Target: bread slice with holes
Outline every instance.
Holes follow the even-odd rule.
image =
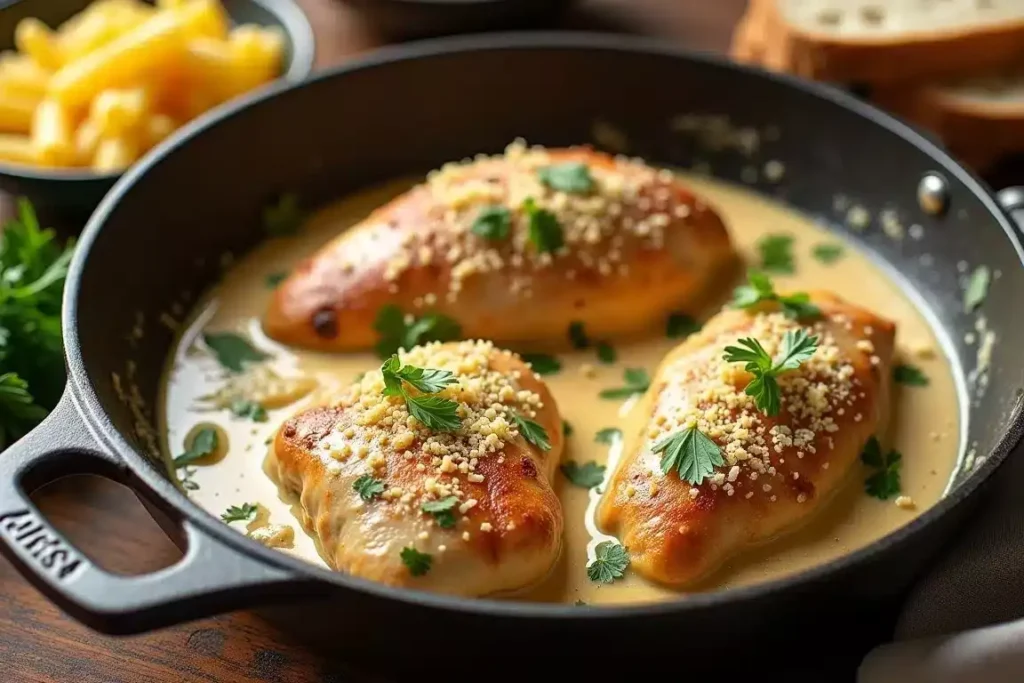
[[[816,80],[872,85],[974,74],[1005,67],[1024,57],[1024,0],[753,0],[740,30],[745,36],[762,35],[762,41],[743,39],[761,53],[757,61],[765,66]]]

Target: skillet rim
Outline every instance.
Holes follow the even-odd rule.
[[[595,50],[603,52],[652,55],[697,63],[709,68],[761,78],[841,107],[894,134],[930,157],[939,169],[972,193],[1001,227],[1024,267],[1024,253],[1013,221],[1003,212],[987,185],[923,135],[884,112],[836,88],[730,61],[727,56],[687,49],[661,39],[608,33],[569,31],[491,33],[437,38],[383,47],[334,67],[323,69],[301,83],[278,82],[192,120],[159,145],[121,177],[96,208],[81,235],[66,281],[63,303],[62,325],[69,384],[78,412],[99,441],[126,464],[145,486],[181,517],[180,525],[191,523],[246,558],[295,573],[292,582],[314,580],[379,598],[476,616],[570,620],[613,620],[696,611],[749,601],[831,579],[906,541],[967,500],[998,468],[1021,439],[1024,428],[1024,399],[1019,398],[1006,418],[1005,431],[985,459],[961,484],[910,522],[854,552],[794,574],[769,581],[729,589],[681,595],[679,599],[629,605],[606,606],[584,609],[571,604],[519,602],[492,598],[469,598],[387,585],[323,568],[264,546],[232,530],[192,500],[152,466],[151,460],[132,446],[111,421],[89,381],[78,340],[78,294],[92,245],[120,200],[153,167],[201,133],[235,117],[248,108],[318,82],[344,78],[347,74],[424,58],[466,55],[484,51],[535,50]],[[252,607],[263,603],[258,597]]]

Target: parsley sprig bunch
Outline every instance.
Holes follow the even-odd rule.
[[[451,371],[421,368],[402,364],[397,354],[394,354],[380,366],[385,386],[383,396],[399,396],[404,399],[410,414],[428,428],[437,431],[453,431],[458,429],[461,423],[457,412],[458,404],[454,401],[435,395],[449,385],[458,382]],[[423,393],[417,395],[410,394],[406,386],[410,386]]]
[[[757,408],[767,416],[777,416],[781,406],[781,391],[776,378],[784,372],[795,369],[813,355],[818,346],[818,337],[809,335],[804,329],[786,331],[778,359],[773,360],[757,339],[747,337],[737,341],[740,346],[726,346],[724,360],[730,363],[745,362],[744,369],[753,375],[753,380],[747,385],[745,393],[753,397]]]

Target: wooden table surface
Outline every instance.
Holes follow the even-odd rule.
[[[0,682],[149,683],[207,681],[221,683],[264,681],[276,683],[354,683],[361,679],[341,663],[328,661],[296,647],[282,644],[287,640],[254,615],[244,611],[130,638],[111,638],[94,633],[67,617],[34,590],[4,559],[0,562]],[[172,564],[181,555],[129,491],[109,481],[91,477],[66,478],[33,496],[43,512],[81,548],[110,570],[128,573],[146,572]],[[635,33],[670,38],[695,49],[722,51],[747,0],[582,0],[565,20],[566,27]],[[334,64],[381,44],[381,40],[361,24],[357,16],[334,0],[297,0],[307,12],[316,33],[318,67]]]

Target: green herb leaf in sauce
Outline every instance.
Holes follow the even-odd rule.
[[[239,399],[232,402],[230,409],[235,416],[251,420],[255,422],[265,422],[269,419],[266,409],[259,403],[254,401],[242,399]]]
[[[650,378],[645,370],[641,368],[628,368],[624,370],[624,376],[625,386],[621,387],[602,390],[599,395],[603,399],[614,399],[627,398],[637,394],[642,394],[647,391],[650,385]]]
[[[629,554],[626,548],[619,544],[611,541],[603,541],[595,548],[596,558],[587,567],[587,575],[591,581],[608,584],[612,583],[617,579],[622,578],[630,562]]]
[[[528,222],[528,239],[539,253],[549,253],[560,249],[564,244],[564,239],[562,227],[553,213],[537,206],[533,198],[526,198],[521,206],[526,215]]]
[[[248,503],[244,503],[240,506],[229,506],[225,512],[221,514],[221,518],[224,522],[228,523],[240,521],[249,522],[255,519],[258,508],[256,504]]]
[[[812,256],[822,264],[829,265],[839,260],[844,254],[844,250],[841,245],[833,243],[822,243],[814,246],[812,250]]]
[[[563,420],[562,427],[564,437],[569,437],[575,432],[571,424],[567,420]]]
[[[192,463],[215,452],[219,444],[219,439],[217,431],[212,427],[204,427],[196,432],[187,448],[185,452],[173,458],[173,463],[176,468],[180,468]]]
[[[569,162],[545,167],[538,169],[538,178],[545,185],[552,189],[569,193],[589,193],[594,187],[594,181],[587,165],[579,162]]]
[[[689,315],[682,313],[673,313],[668,316],[666,327],[666,335],[670,338],[684,338],[700,330],[702,325]]]
[[[281,284],[289,275],[287,272],[277,272],[266,275],[265,279],[265,283],[268,288],[275,288]]]
[[[561,363],[558,358],[547,354],[522,354],[522,360],[530,365],[532,370],[539,375],[549,375],[558,373],[562,367]]]
[[[429,313],[419,318],[404,315],[398,306],[390,304],[379,309],[373,328],[378,332],[379,340],[375,348],[380,358],[385,359],[397,352],[399,348],[410,349],[420,344],[435,341],[443,342],[458,339],[461,335],[461,328],[456,321],[441,314]]]
[[[483,207],[472,224],[471,229],[472,233],[485,239],[493,241],[505,240],[509,235],[511,223],[511,213],[505,206],[493,205]]]
[[[660,440],[651,447],[654,453],[662,453],[661,466],[662,471],[665,475],[674,470],[678,473],[679,478],[695,486],[701,484],[705,478],[712,475],[715,467],[725,465],[718,445],[706,435],[693,426],[679,431]]]
[[[569,323],[568,332],[568,337],[574,349],[586,349],[590,344],[590,340],[586,333],[583,323],[578,321],[574,321]]]
[[[411,547],[404,547],[400,553],[401,560],[412,576],[416,577],[425,575],[430,571],[432,563],[432,557],[430,554],[422,553]]]
[[[767,416],[777,416],[781,407],[781,391],[776,378],[784,372],[795,369],[813,355],[818,345],[818,337],[810,337],[804,329],[786,331],[778,360],[773,361],[758,340],[751,338],[738,339],[739,346],[726,346],[724,360],[730,363],[745,363],[744,369],[754,376],[745,389],[745,393],[753,397],[757,408]]]
[[[457,520],[454,513],[454,509],[459,499],[453,495],[438,500],[428,501],[421,506],[421,510],[425,513],[431,514],[434,518],[435,522],[442,528],[446,529],[455,528]]]
[[[991,278],[991,274],[988,266],[980,266],[972,272],[967,284],[964,295],[964,310],[968,313],[972,312],[980,306],[986,298]]]
[[[588,489],[593,488],[600,485],[604,478],[606,470],[606,467],[595,462],[591,461],[582,464],[576,463],[573,459],[560,464],[560,470],[569,482],[575,486]]]
[[[880,443],[875,436],[871,436],[865,444],[861,454],[861,459],[864,464],[873,467],[884,467],[884,460]]]
[[[868,466],[877,470],[865,480],[865,493],[881,500],[886,500],[898,495],[901,491],[900,469],[902,457],[898,451],[892,450],[883,457],[879,442],[875,437],[871,437],[866,444],[860,458]]]
[[[617,358],[617,354],[614,348],[606,342],[599,342],[596,348],[598,360],[602,363],[607,364],[612,364],[616,362]]]
[[[758,241],[757,246],[760,256],[761,269],[768,272],[783,274],[792,274],[795,270],[793,251],[793,236],[784,234],[766,235]]]
[[[353,488],[358,494],[362,500],[368,502],[373,500],[385,492],[385,486],[383,482],[370,475],[362,475],[353,482]]]
[[[929,379],[920,368],[909,364],[898,364],[893,371],[893,378],[897,383],[912,386],[927,386],[929,383]]]
[[[272,237],[286,236],[295,234],[301,226],[305,216],[300,207],[298,196],[293,193],[285,193],[274,203],[267,206],[263,209],[263,226],[266,234]]]
[[[216,358],[220,365],[232,372],[237,373],[242,372],[247,364],[259,362],[269,357],[267,354],[254,348],[246,338],[236,333],[230,332],[222,333],[207,333],[203,335],[203,339]]]
[[[748,276],[748,284],[735,288],[732,303],[733,308],[750,309],[764,302],[777,302],[781,307],[784,314],[791,319],[799,319],[814,318],[821,315],[820,309],[810,302],[809,295],[805,293],[799,293],[783,296],[778,295],[774,290],[772,282],[766,275],[757,271],[749,271]]]
[[[595,436],[595,440],[597,443],[612,444],[622,438],[622,431],[618,428],[605,428],[598,431]]]
[[[544,452],[549,451],[551,447],[550,441],[545,429],[538,423],[512,412],[513,419],[520,433],[526,441],[532,444]]]

